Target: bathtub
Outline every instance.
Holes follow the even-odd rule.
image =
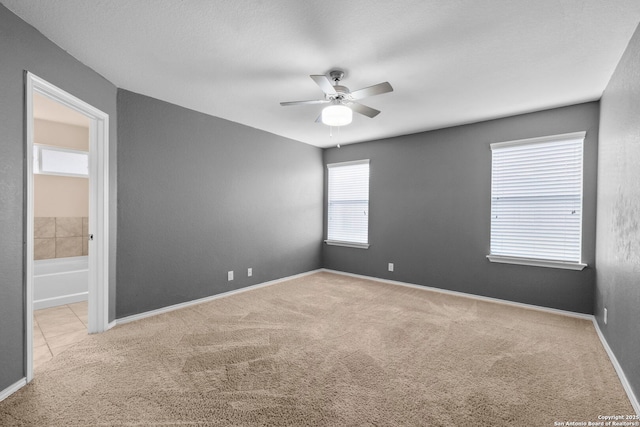
[[[73,257],[39,260],[34,261],[33,293],[34,297],[34,310],[83,301],[86,301],[88,297],[88,256]]]

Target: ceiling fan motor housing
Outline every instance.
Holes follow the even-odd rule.
[[[329,99],[336,99],[338,100],[347,99],[350,93],[349,89],[345,86],[340,85],[336,85],[335,84],[334,89],[337,94],[337,96],[328,96]]]

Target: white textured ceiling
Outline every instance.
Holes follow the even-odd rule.
[[[323,147],[388,137],[599,99],[640,19],[640,0],[403,0],[303,1],[299,0],[239,1],[223,0],[56,0],[0,0],[3,4],[65,50],[121,88],[136,92],[317,146]],[[322,98],[322,93],[308,75],[324,73],[337,66],[347,71],[343,84],[354,90],[388,80],[396,91],[361,101],[383,113],[372,119],[354,114],[354,122],[330,136],[328,127],[313,122],[323,106],[280,107],[279,102]]]

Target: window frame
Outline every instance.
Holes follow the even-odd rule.
[[[89,178],[88,168],[90,160],[88,151],[67,148],[63,147],[33,143],[33,173],[39,175],[63,176],[68,177],[72,177]],[[67,172],[43,171],[42,168],[42,151],[46,151],[68,153],[81,155],[87,158],[87,174]]]
[[[544,259],[514,256],[500,255],[490,253],[486,257],[490,262],[533,266],[564,269],[575,270],[582,270],[589,265],[582,261],[583,251],[584,198],[584,172],[585,150],[585,142],[586,132],[577,132],[539,137],[489,144],[492,151],[491,162],[491,184],[490,209],[492,209],[494,195],[493,190],[494,185],[493,150],[496,149],[549,142],[582,139],[581,170],[581,180],[580,201],[581,205],[580,218],[580,261],[576,262],[572,261]],[[491,229],[493,221],[490,219],[490,248],[491,246]]]
[[[327,172],[327,205],[326,210],[327,224],[326,235],[327,237],[324,241],[327,245],[338,246],[362,249],[368,249],[370,245],[369,227],[370,207],[370,159],[363,159],[358,160],[326,164]],[[336,168],[358,165],[367,164],[369,169],[367,188],[367,243],[339,240],[329,239],[329,223],[331,198],[330,183],[330,170]]]

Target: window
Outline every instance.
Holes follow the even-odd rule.
[[[34,164],[33,171],[37,174],[42,174],[68,176],[89,177],[89,153],[84,151],[34,144],[33,160]]]
[[[326,244],[363,248],[368,248],[369,182],[369,159],[357,161],[331,164],[327,164],[328,172],[328,228]]]
[[[583,154],[584,132],[492,144],[491,226],[490,261],[581,270],[587,265],[581,263],[582,223]]]

